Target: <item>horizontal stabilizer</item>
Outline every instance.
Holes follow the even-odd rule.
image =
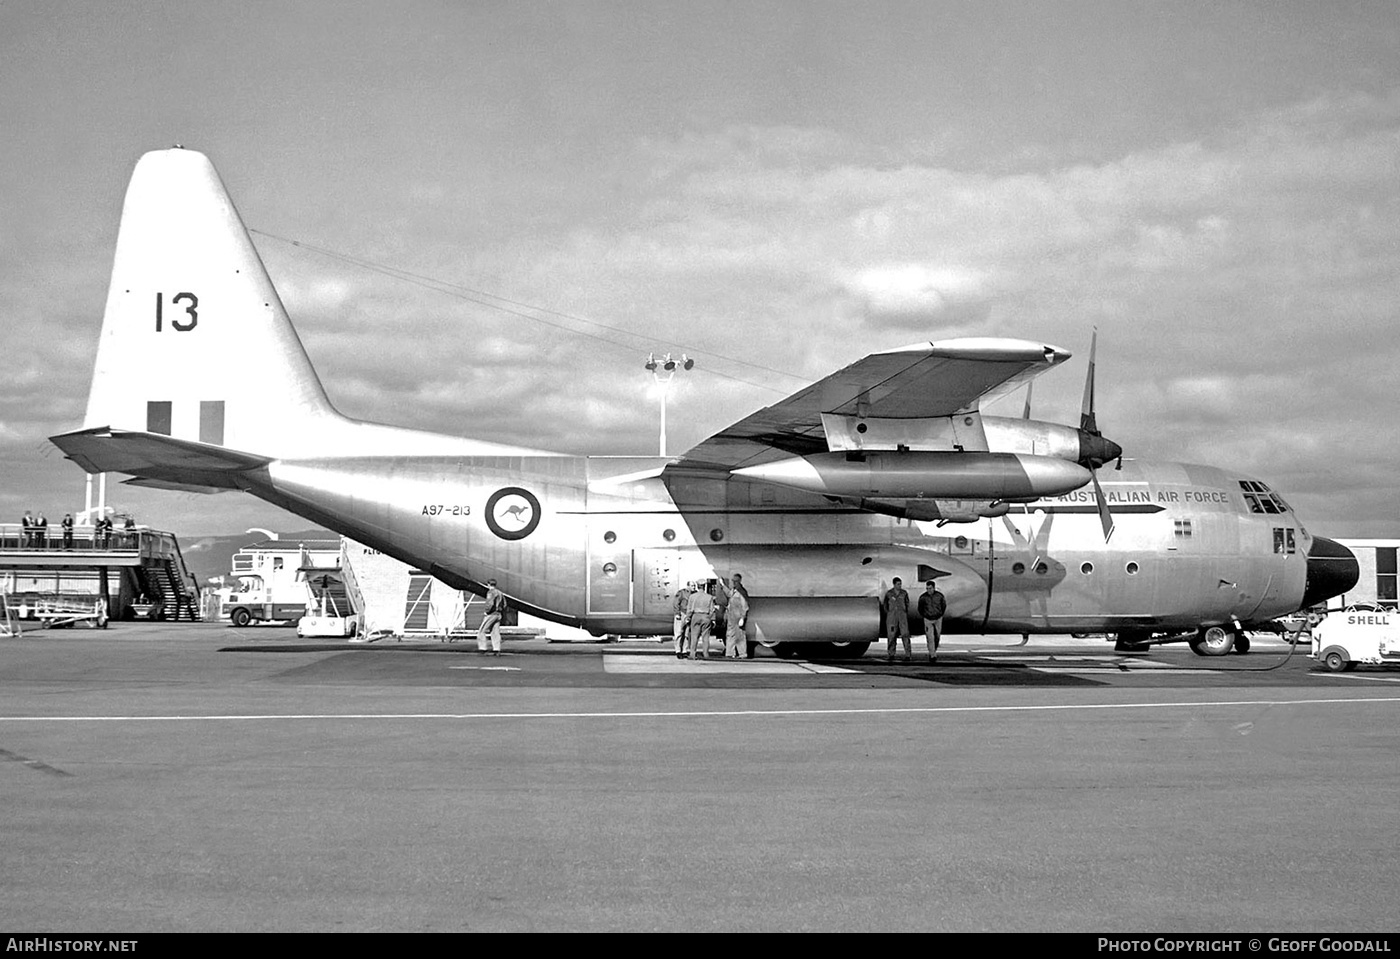
[[[197,488],[233,489],[241,488],[235,477],[239,474],[265,466],[271,459],[198,442],[177,439],[161,434],[98,427],[54,436],[49,439],[88,473],[113,472],[129,474],[139,479],[174,484],[182,489]]]

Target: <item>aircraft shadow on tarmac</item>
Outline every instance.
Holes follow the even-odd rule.
[[[870,676],[886,676],[948,685],[969,686],[1100,686],[1105,683],[1067,672],[1042,670],[1029,663],[1010,661],[990,661],[975,657],[961,658],[941,657],[936,664],[917,659],[886,661],[881,656],[854,660],[835,660],[813,659],[813,663],[835,666]]]
[[[1079,675],[1065,668],[1047,669],[1044,662],[1026,662],[1009,659],[989,659],[976,654],[943,656],[934,664],[922,659],[886,661],[883,656],[872,655],[856,659],[815,658],[781,659],[760,656],[757,660],[736,662],[717,657],[702,661],[676,661],[668,651],[625,651],[608,647],[591,649],[595,656],[581,656],[578,649],[543,648],[507,650],[501,660],[488,657],[487,662],[509,662],[515,665],[546,660],[558,665],[571,660],[581,664],[606,657],[624,658],[656,667],[629,671],[635,677],[663,674],[672,681],[711,679],[745,685],[745,679],[772,681],[787,678],[808,680],[871,680],[910,681],[952,686],[1089,687],[1109,685],[1104,681]],[[475,664],[479,657],[473,645],[373,644],[350,646],[340,643],[298,643],[220,647],[219,653],[324,653],[355,657],[379,652],[367,659],[383,660],[383,654],[458,658]],[[529,671],[514,671],[519,680],[530,681]],[[780,675],[772,671],[781,666]]]

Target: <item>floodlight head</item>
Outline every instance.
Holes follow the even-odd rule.
[[[648,371],[655,372],[658,366],[654,353],[649,355],[645,367]]]
[[[677,363],[670,354],[667,354],[664,361],[663,369],[669,372],[673,372],[676,368]]]
[[[683,359],[683,369],[688,371],[694,368],[694,360],[688,357],[683,354],[682,361]]]

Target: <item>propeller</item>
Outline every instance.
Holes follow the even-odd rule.
[[[1118,444],[1104,438],[1097,425],[1095,409],[1095,382],[1097,327],[1092,334],[1089,361],[1081,409],[1080,434],[1080,464],[1089,469],[1095,493],[1096,504],[1106,543],[1114,532],[1114,522],[1097,475],[1097,470],[1111,460],[1116,459],[1121,470],[1122,448]]]

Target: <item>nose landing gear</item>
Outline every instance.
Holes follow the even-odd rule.
[[[1247,653],[1250,647],[1249,636],[1242,630],[1217,625],[1201,628],[1196,637],[1189,641],[1190,648],[1199,656],[1223,656],[1233,651],[1241,654]]]

